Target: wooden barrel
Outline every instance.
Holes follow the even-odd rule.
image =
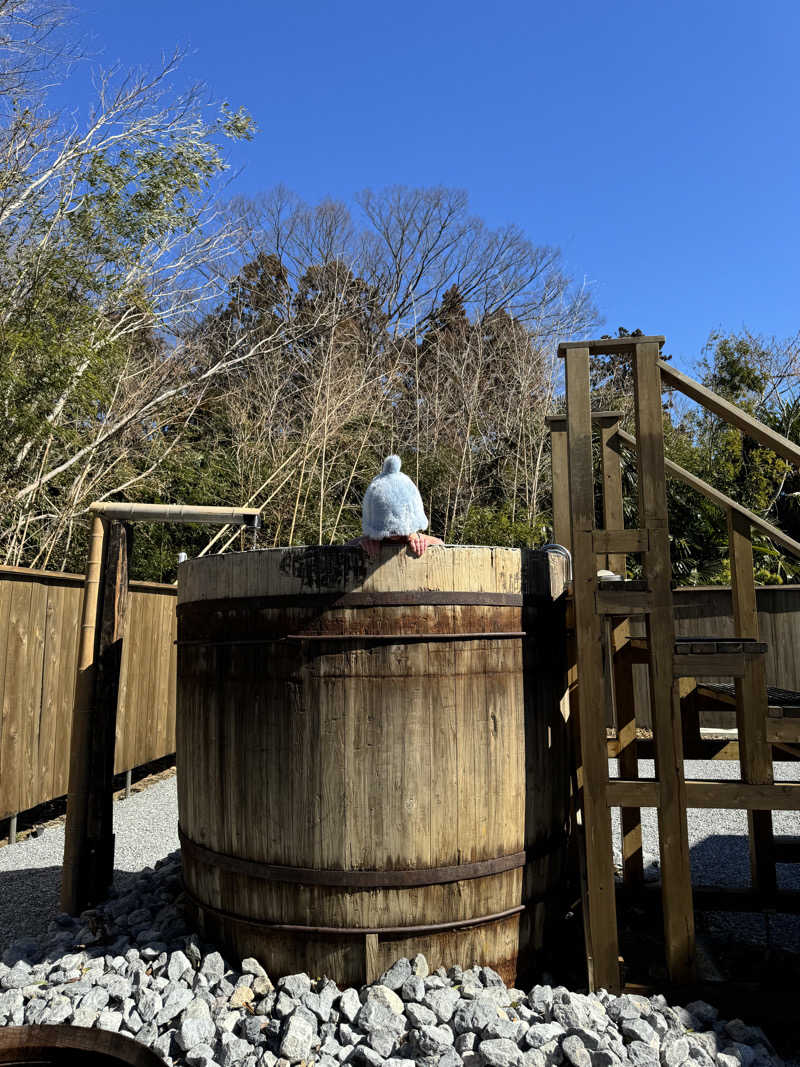
[[[567,739],[560,704],[564,690],[564,631],[559,558],[503,548],[452,547],[430,548],[420,560],[394,545],[370,562],[358,548],[336,547],[258,551],[194,559],[180,566],[178,587],[177,763],[182,857],[189,909],[202,933],[239,957],[256,956],[273,976],[303,971],[351,985],[373,980],[398,957],[424,953],[432,965],[487,963],[512,982],[540,944],[546,907],[561,878],[565,853],[568,786]]]
[[[156,1053],[129,1037],[108,1031],[65,1025],[33,1025],[17,1027],[0,1027],[0,1065],[35,1065],[42,1067],[127,1067],[163,1067],[163,1060]]]

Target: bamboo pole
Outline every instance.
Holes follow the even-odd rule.
[[[260,508],[239,508],[185,505],[169,505],[105,502],[94,502],[89,509],[93,514],[122,521],[139,521],[225,525],[237,523],[241,525],[258,525],[257,520],[260,515]]]

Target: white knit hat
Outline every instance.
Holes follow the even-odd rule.
[[[365,492],[362,508],[362,529],[366,536],[379,540],[396,535],[406,535],[427,529],[428,523],[420,493],[412,480],[400,471],[401,461],[397,455],[389,455],[383,462],[381,474],[374,478]]]

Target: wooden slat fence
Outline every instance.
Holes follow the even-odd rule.
[[[68,785],[70,738],[83,577],[79,575],[0,566],[0,819],[66,794]],[[175,685],[176,587],[152,583],[131,583],[130,616],[123,651],[118,712],[115,771],[119,773],[174,752],[175,710]]]
[[[0,566],[0,819],[61,796],[67,792],[71,721],[83,576]],[[132,582],[127,630],[124,643],[117,722],[115,772],[120,773],[174,752],[175,744],[176,588],[171,585]],[[768,645],[766,672],[768,685],[800,691],[800,585],[758,588],[759,632]],[[673,593],[677,633],[682,636],[732,635],[731,591],[726,586],[679,589]],[[649,727],[646,667],[634,666],[639,725]]]
[[[767,685],[800,692],[800,585],[758,586],[756,594],[760,640],[765,641],[768,647],[765,663]],[[684,637],[734,637],[734,628],[731,590],[729,586],[698,586],[673,590],[673,609],[676,636]],[[650,728],[647,670],[645,665],[633,665],[637,726]],[[640,619],[631,619],[631,631],[634,636],[642,636],[644,632]],[[705,681],[730,681],[730,678],[709,678]],[[614,725],[609,719],[607,726]]]

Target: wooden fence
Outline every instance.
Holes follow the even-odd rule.
[[[0,566],[0,819],[66,794],[79,622],[83,576]],[[123,648],[116,737],[115,772],[119,773],[175,752],[175,586],[131,582],[127,630]],[[800,691],[800,586],[760,587],[757,593],[760,635],[767,643],[766,672],[768,685]],[[683,636],[733,633],[730,589],[722,586],[675,590],[676,631]],[[646,667],[636,666],[638,723],[649,727]]]
[[[800,692],[800,585],[759,586],[756,591],[759,637],[768,647],[765,659],[766,685]],[[673,608],[676,635],[681,637],[734,636],[734,627],[731,590],[729,586],[703,586],[677,589],[673,591]],[[648,668],[642,664],[633,666],[636,716],[637,726],[651,728],[648,686]],[[730,727],[734,725],[734,708],[728,713],[712,712],[705,716],[703,723]],[[642,618],[631,618],[632,636],[644,636],[644,627]],[[730,678],[709,676],[703,680],[730,682]],[[614,725],[609,715],[608,727]]]
[[[0,818],[5,818],[65,794],[68,786],[70,739],[83,576],[0,566]],[[119,773],[174,752],[175,686],[176,587],[169,585],[131,582],[127,636],[124,641],[117,723],[115,772]]]

